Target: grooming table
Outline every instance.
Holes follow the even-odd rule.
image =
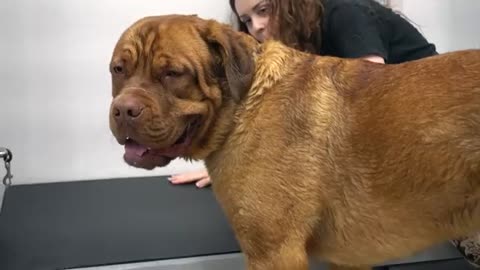
[[[183,270],[236,270],[244,269],[243,258],[231,229],[213,195],[210,188],[198,189],[193,185],[173,186],[163,176],[137,178],[68,182],[10,186],[5,192],[3,206],[0,216],[0,270],[102,269]],[[454,264],[455,268],[444,269],[471,269],[452,245],[447,244],[407,259],[391,263],[381,269],[411,270],[416,269],[443,269],[442,266]],[[415,268],[435,264],[434,268]],[[321,265],[311,269],[327,269]]]

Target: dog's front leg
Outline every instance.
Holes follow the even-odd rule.
[[[330,264],[329,266],[329,270],[370,270],[373,268],[371,267],[366,266],[360,267],[343,266],[332,264]]]
[[[319,208],[303,201],[313,201],[297,197],[297,193],[283,192],[276,196],[272,195],[278,188],[273,182],[256,180],[258,182],[267,184],[260,188],[254,182],[251,187],[246,188],[249,184],[246,180],[240,179],[234,183],[242,183],[242,186],[232,187],[228,185],[217,184],[214,189],[232,227],[241,249],[245,257],[248,270],[308,270],[308,251],[309,241],[313,236],[313,232],[317,227]],[[245,178],[252,182],[255,177],[246,175]],[[267,186],[271,184],[276,186]]]
[[[263,250],[259,253],[252,250],[245,252],[247,265],[247,270],[308,270],[308,258],[305,249],[301,247],[297,247],[289,245],[274,251],[270,251],[266,253]],[[263,254],[259,256],[259,254]]]
[[[289,222],[284,222],[283,219],[276,222],[266,219],[254,212],[252,212],[248,215],[255,218],[238,220],[234,224],[235,231],[242,251],[245,255],[247,268],[249,270],[308,270],[307,240],[310,234],[308,229],[307,223],[300,224],[287,219]],[[297,219],[301,221],[307,219]]]

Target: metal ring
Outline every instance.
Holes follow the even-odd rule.
[[[8,154],[4,157],[4,161],[7,162],[11,162],[11,161],[13,157],[13,156],[12,152],[8,149],[6,149],[7,153]]]

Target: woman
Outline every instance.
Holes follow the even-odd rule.
[[[427,41],[417,29],[403,17],[373,0],[228,0],[236,18],[239,30],[251,35],[261,42],[270,39],[279,40],[291,47],[312,53],[347,58],[361,58],[372,62],[394,64],[419,59],[437,54],[435,46]],[[210,179],[205,169],[191,173],[175,175],[169,179],[174,184],[196,182],[197,187],[204,187],[210,183]]]

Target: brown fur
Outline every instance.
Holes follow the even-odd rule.
[[[129,28],[119,40],[112,58],[112,68],[121,61],[129,70],[113,76],[113,106],[134,99],[145,106],[145,114],[130,126],[111,119],[111,130],[120,143],[126,134],[153,148],[171,145],[193,116],[201,116],[201,126],[195,133],[191,144],[182,157],[205,160],[216,196],[234,230],[250,270],[306,270],[308,255],[330,262],[335,269],[367,269],[372,265],[407,256],[447,240],[472,233],[480,229],[480,50],[470,50],[455,52],[397,65],[381,65],[360,60],[319,57],[293,50],[273,41],[260,45],[247,35],[232,30],[228,26],[190,16],[147,17]],[[186,71],[175,78],[154,76],[169,66]]]

